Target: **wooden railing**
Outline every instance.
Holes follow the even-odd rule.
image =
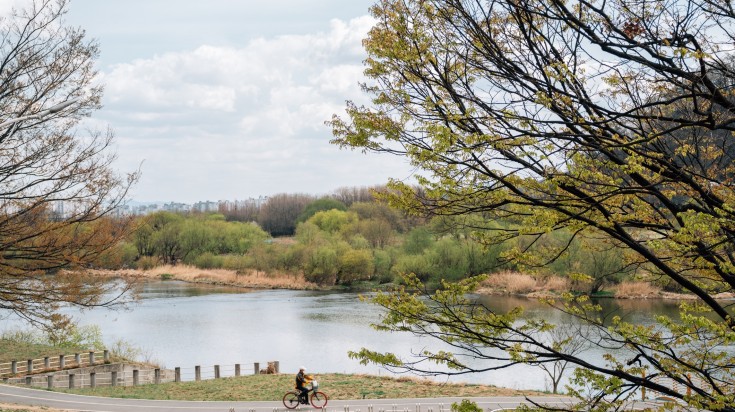
[[[8,362],[0,363],[0,377],[12,377],[21,374],[26,375],[67,369],[93,366],[110,362],[108,350],[102,351],[91,351],[83,353],[67,354],[62,354],[58,356],[49,356],[37,359],[15,360]]]
[[[42,373],[34,375],[7,377],[2,378],[3,383],[28,385],[32,387],[57,388],[85,388],[103,386],[134,386],[148,384],[158,384],[170,382],[197,381],[236,376],[240,376],[244,373],[258,374],[263,373],[279,373],[279,361],[267,362],[267,369],[260,369],[260,363],[253,363],[251,368],[243,368],[240,364],[228,365],[215,365],[203,368],[199,366],[183,369],[178,366],[174,369],[142,368],[137,365],[116,364],[99,367],[109,369],[120,369],[118,370],[95,370],[84,372],[68,369],[64,372],[46,374]]]

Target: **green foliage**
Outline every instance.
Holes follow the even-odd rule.
[[[394,281],[394,276],[391,270],[393,265],[393,258],[389,251],[383,250],[376,250],[373,254],[374,260],[373,267],[374,265],[375,276],[377,280],[380,284],[390,283]]]
[[[318,212],[323,211],[335,210],[346,211],[348,207],[343,203],[333,198],[329,197],[324,197],[307,204],[303,211],[298,217],[296,221],[298,223],[304,222],[306,221]]]
[[[413,228],[406,236],[403,243],[403,248],[406,253],[414,255],[420,254],[433,243],[433,236],[429,229],[424,226]]]
[[[33,329],[17,329],[4,331],[0,337],[0,339],[27,345],[35,345],[41,347],[47,346],[58,348],[73,350],[77,350],[81,349],[88,350],[100,350],[104,349],[101,330],[98,325],[84,325],[80,326],[72,322],[58,323],[56,327],[43,330]]]
[[[581,356],[552,350],[544,339],[553,325],[520,317],[519,312],[491,313],[460,298],[468,290],[464,279],[421,298],[401,291],[374,299],[390,312],[378,328],[412,332],[446,341],[457,353],[421,353],[417,363],[365,350],[356,355],[359,359],[419,371],[423,360],[439,362],[468,373],[474,369],[457,358],[469,353],[490,357],[500,369],[516,363],[538,364],[568,361],[578,368],[573,393],[586,401],[585,411],[616,410],[640,388],[649,388],[685,404],[682,408],[733,411],[732,387],[735,382],[731,355],[716,346],[732,348],[731,335],[735,329],[732,305],[718,298],[718,293],[733,293],[735,282],[735,152],[732,121],[735,74],[730,37],[711,34],[711,21],[725,33],[735,28],[735,11],[714,2],[616,2],[407,0],[378,2],[370,9],[376,22],[365,40],[368,105],[347,102],[346,116],[332,118],[333,142],[343,147],[402,156],[418,169],[418,188],[394,179],[380,196],[407,214],[434,218],[434,233],[442,233],[441,248],[408,246],[413,254],[397,258],[396,269],[417,273],[404,279],[409,290],[425,288],[421,280],[454,279],[484,269],[474,250],[456,242],[475,237],[485,244],[503,245],[500,257],[520,269],[564,274],[575,281],[575,291],[550,304],[594,329],[589,340],[607,352],[604,364],[591,364]],[[615,319],[612,326],[587,296],[636,272],[696,296],[701,308],[683,308],[680,320],[658,319],[656,326],[644,327]],[[658,384],[657,376],[669,378],[672,384]]]
[[[460,404],[455,402],[451,404],[451,412],[480,412],[484,411],[476,403],[468,399],[463,399]]]
[[[332,209],[332,210],[316,212],[307,222],[314,224],[321,230],[331,234],[338,232],[347,226],[356,222],[358,218],[356,214],[340,210]]]
[[[351,248],[339,256],[339,273],[338,284],[348,285],[354,282],[359,281],[369,280],[372,276],[374,272],[374,266],[373,255],[369,250],[363,249],[356,250]]]
[[[304,271],[307,280],[321,285],[334,285],[337,280],[337,276],[339,269],[339,262],[337,250],[330,246],[321,246],[315,248],[312,252],[307,254]]]

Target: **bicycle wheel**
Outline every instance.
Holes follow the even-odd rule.
[[[284,406],[288,409],[294,409],[299,406],[299,395],[298,393],[294,391],[290,391],[285,394],[283,398],[283,402]]]
[[[312,406],[316,408],[322,408],[326,407],[328,400],[328,398],[326,394],[322,392],[318,391],[312,394],[310,399],[311,401]]]

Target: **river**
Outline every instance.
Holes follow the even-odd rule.
[[[154,361],[167,368],[181,367],[184,371],[200,364],[203,368],[215,365],[251,364],[259,361],[264,368],[266,361],[278,360],[283,373],[295,373],[301,364],[311,372],[390,374],[377,366],[365,366],[347,356],[348,351],[356,351],[363,347],[407,356],[425,348],[437,349],[437,342],[405,333],[377,332],[369,325],[380,320],[381,308],[360,300],[357,293],[278,290],[246,291],[223,287],[195,285],[177,281],[148,282],[142,287],[141,300],[124,310],[97,309],[71,312],[81,325],[97,325],[101,328],[105,344],[109,347],[121,339],[142,350],[146,359]],[[549,389],[544,375],[537,367],[515,366],[511,369],[454,377],[452,381],[489,384],[518,389]],[[676,302],[656,300],[604,300],[605,312],[626,316],[633,322],[650,323],[654,314],[676,315]],[[484,296],[482,302],[493,309],[506,310],[519,305],[524,306],[529,315],[563,323],[571,320],[534,300],[514,297]],[[0,319],[0,330],[17,327],[19,320]],[[593,351],[584,355],[598,359],[601,354]]]

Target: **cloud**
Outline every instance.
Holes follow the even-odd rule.
[[[339,149],[329,144],[331,132],[324,124],[333,114],[342,112],[345,100],[364,100],[358,83],[364,81],[362,60],[366,57],[361,42],[374,22],[371,17],[365,16],[346,21],[331,20],[328,31],[302,35],[287,35],[251,40],[241,47],[201,45],[190,51],[162,53],[153,57],[110,66],[99,78],[105,85],[104,109],[94,116],[106,121],[116,130],[121,168],[129,170],[144,159],[142,180],[133,193],[137,200],[197,200],[244,197],[283,192],[327,193],[337,187],[371,185],[385,182],[388,176],[406,177],[408,167],[402,162],[386,163],[384,159]]]

